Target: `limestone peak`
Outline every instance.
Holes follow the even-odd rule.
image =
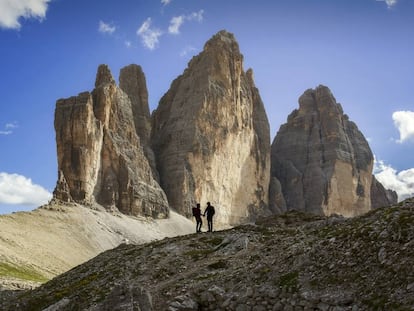
[[[102,64],[100,65],[99,65],[96,76],[95,85],[95,87],[98,87],[104,84],[110,83],[111,84],[115,84],[115,81],[107,64]]]
[[[152,132],[151,143],[157,158],[157,167],[159,171],[161,184],[167,195],[170,207],[185,215],[191,216],[191,208],[197,201],[203,205],[210,200],[216,208],[218,222],[224,226],[233,225],[252,219],[258,215],[267,212],[268,190],[270,171],[270,133],[268,120],[258,91],[254,84],[251,70],[246,73],[243,69],[243,58],[233,34],[223,30],[214,35],[205,45],[204,50],[192,59],[184,73],[173,82],[170,89],[162,98],[157,109],[152,116]]]
[[[232,51],[240,54],[238,42],[233,34],[225,30],[222,30],[217,33],[210,39],[205,43],[204,50],[206,51],[210,49],[224,49]]]
[[[287,209],[292,209],[327,215],[336,214],[347,216],[355,216],[366,212],[371,209],[373,198],[383,193],[382,197],[386,198],[385,190],[381,190],[379,186],[372,189],[373,182],[372,178],[373,154],[365,138],[354,123],[350,121],[328,87],[321,85],[313,89],[307,89],[299,99],[299,109],[295,110],[289,115],[287,123],[282,125],[272,145],[272,175],[280,181]],[[387,205],[393,201],[392,195],[389,200],[382,200],[374,205],[378,206]]]
[[[299,101],[299,106],[301,111],[305,112],[309,112],[311,110],[330,109],[339,110],[335,113],[341,114],[343,113],[342,108],[337,102],[331,91],[328,86],[320,85],[313,89],[308,89],[300,96]]]

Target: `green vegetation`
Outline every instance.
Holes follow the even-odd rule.
[[[279,287],[284,287],[290,289],[297,289],[298,285],[298,281],[299,273],[298,271],[294,271],[290,272],[281,276],[279,280]]]
[[[207,243],[213,246],[217,246],[221,244],[223,241],[223,237],[216,236],[218,237],[214,237],[206,241],[206,243]]]
[[[190,257],[194,260],[199,260],[206,257],[207,255],[212,253],[215,250],[207,249],[198,249],[194,250],[191,250],[187,252],[184,253],[185,256],[189,256]]]
[[[10,277],[27,281],[30,281],[42,283],[43,283],[49,280],[41,274],[29,267],[19,266],[6,263],[2,262],[4,263],[0,263],[0,276],[6,277]]]
[[[225,260],[220,260],[218,261],[208,265],[208,268],[211,269],[215,270],[220,269],[225,269],[227,266],[227,264]]]
[[[400,305],[400,304],[396,302],[392,302],[386,297],[377,294],[375,295],[374,295],[370,298],[364,300],[364,303],[368,306],[369,306],[370,310],[380,311],[383,310],[392,310],[401,311],[410,310]]]

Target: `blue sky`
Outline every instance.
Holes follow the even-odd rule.
[[[53,124],[56,99],[68,97],[93,88],[97,66],[104,63],[109,65],[116,80],[121,67],[133,63],[141,65],[146,75],[151,110],[155,109],[161,96],[167,91],[173,79],[182,73],[190,59],[201,51],[205,42],[219,30],[225,29],[235,34],[245,61],[245,69],[252,67],[256,84],[264,102],[271,127],[272,140],[291,111],[298,107],[297,99],[307,89],[323,84],[330,88],[337,100],[367,138],[376,157],[376,174],[385,185],[398,191],[401,198],[414,194],[414,99],[411,94],[414,86],[414,1],[410,0],[274,0],[270,1],[200,0],[88,0],[0,0],[0,65],[1,71],[0,98],[0,213],[31,209],[47,201],[54,188],[57,176],[57,165],[55,135]]]

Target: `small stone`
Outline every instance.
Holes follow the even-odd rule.
[[[317,307],[319,309],[322,311],[328,311],[330,306],[327,304],[321,302],[321,303],[318,304]]]
[[[386,255],[387,257],[386,251],[384,247],[383,247],[379,250],[378,255],[378,261],[382,264],[384,264],[386,261]]]
[[[252,297],[254,293],[253,289],[250,287],[248,287],[246,291],[246,297]]]
[[[280,302],[276,302],[274,306],[273,307],[273,311],[282,311],[284,307],[282,303]]]

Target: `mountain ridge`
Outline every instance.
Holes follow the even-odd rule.
[[[263,218],[254,224],[248,224],[219,232],[188,235],[142,245],[122,245],[115,249],[107,251],[36,289],[30,292],[22,293],[0,304],[6,311],[18,306],[19,310],[124,310],[128,309],[189,311],[194,310],[368,310],[410,310],[414,304],[414,282],[411,263],[414,259],[414,199],[410,199],[392,207],[376,209],[362,216],[347,219],[336,216],[327,217],[294,212],[283,215]]]
[[[206,42],[202,51],[191,59],[181,75],[175,79],[150,116],[145,76],[140,65],[129,65],[121,70],[119,88],[106,65],[99,66],[93,96],[79,95],[78,99],[58,100],[55,123],[59,165],[59,177],[54,198],[90,204],[98,203],[109,209],[117,209],[126,214],[151,216],[155,218],[168,217],[168,210],[174,210],[187,217],[192,218],[191,209],[198,203],[204,205],[209,201],[217,207],[216,224],[223,228],[254,220],[258,217],[291,210],[302,210],[316,214],[353,216],[396,202],[395,194],[386,191],[372,175],[373,155],[368,143],[355,124],[348,118],[328,87],[321,85],[314,89],[307,89],[299,99],[299,107],[288,116],[287,123],[282,125],[270,146],[270,129],[266,112],[259,91],[254,82],[252,69],[244,70],[243,59],[235,35],[222,29]],[[79,113],[67,116],[66,110],[71,108]]]

